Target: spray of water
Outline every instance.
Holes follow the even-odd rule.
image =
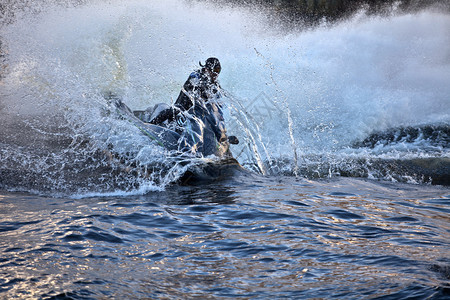
[[[228,108],[228,132],[246,142],[232,150],[243,165],[256,165],[255,171],[268,174],[279,173],[301,174],[305,165],[318,165],[317,172],[323,174],[321,162],[325,162],[329,173],[333,170],[328,166],[348,164],[349,159],[366,160],[372,157],[391,158],[404,155],[449,157],[447,148],[417,146],[413,144],[395,145],[390,148],[352,148],[355,142],[363,140],[372,133],[395,127],[450,123],[450,15],[434,11],[386,17],[368,17],[362,13],[344,22],[286,33],[269,26],[263,15],[247,9],[217,7],[213,4],[169,0],[157,3],[145,1],[98,1],[57,4],[47,2],[28,4],[35,9],[14,11],[14,17],[2,23],[0,29],[2,56],[0,105],[3,130],[0,137],[3,170],[20,161],[26,162],[20,169],[41,178],[44,173],[49,179],[34,184],[59,191],[72,187],[81,192],[127,190],[147,191],[161,188],[181,174],[186,165],[170,159],[170,154],[151,143],[134,127],[113,115],[102,95],[111,92],[118,95],[133,109],[142,109],[159,102],[172,103],[189,73],[209,56],[220,57],[223,68],[220,78],[221,84],[228,93],[223,102]],[[87,186],[79,187],[92,174],[102,178],[88,179]],[[68,170],[77,170],[72,176]]]

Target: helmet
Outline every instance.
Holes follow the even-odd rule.
[[[219,74],[221,70],[221,66],[219,61],[218,59],[214,57],[211,57],[206,60],[204,65],[200,63],[199,63],[201,67],[205,68],[215,73]]]

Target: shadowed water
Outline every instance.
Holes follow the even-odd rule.
[[[450,235],[449,231],[450,193],[448,188],[385,183],[346,178],[323,181],[308,181],[282,177],[261,177],[238,175],[226,181],[195,187],[174,186],[164,191],[141,196],[78,199],[47,198],[17,193],[1,193],[0,207],[0,273],[0,298],[80,299],[189,298],[308,298],[336,297],[340,299],[373,298],[393,299],[410,297],[443,299],[450,295],[449,275]]]

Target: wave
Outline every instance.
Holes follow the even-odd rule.
[[[298,162],[288,157],[280,159],[265,160],[264,164],[269,174],[282,174],[288,176],[298,176],[310,179],[329,178],[337,176],[366,178],[380,180],[418,184],[424,183],[442,185],[450,185],[449,125],[444,124],[437,124],[433,125],[426,125],[391,128],[381,132],[372,133],[366,138],[352,143],[348,146],[331,151],[303,153]],[[254,162],[246,164],[248,168],[257,172],[258,168]]]
[[[368,137],[362,141],[355,142],[352,146],[355,148],[369,147],[367,148],[385,147],[389,145],[408,144],[418,144],[430,147],[445,148],[449,148],[450,144],[450,125],[446,124],[436,124],[434,125],[425,125],[413,127],[414,126],[399,127],[390,129],[380,132],[373,133]]]

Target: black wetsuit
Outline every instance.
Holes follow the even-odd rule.
[[[217,81],[212,81],[205,73],[200,70],[191,73],[189,77],[183,86],[183,88],[179,95],[175,104],[175,106],[181,110],[185,111],[190,109],[194,105],[193,100],[203,100],[205,103],[212,99],[216,99],[220,98],[220,92],[219,94],[220,87]]]
[[[207,109],[194,109],[194,113],[202,111],[202,118],[207,117],[210,122],[215,123],[213,126],[217,141],[223,141],[226,137],[222,109],[220,104],[216,100],[220,98],[220,86],[217,81],[213,81],[207,76],[203,70],[198,70],[192,73],[191,73],[184,85],[175,103],[174,107],[169,108],[162,111],[154,118],[149,122],[158,125],[167,120],[170,122],[174,121],[176,116],[182,111],[188,111],[194,106],[201,106]],[[213,116],[205,116],[206,111],[214,112]]]

